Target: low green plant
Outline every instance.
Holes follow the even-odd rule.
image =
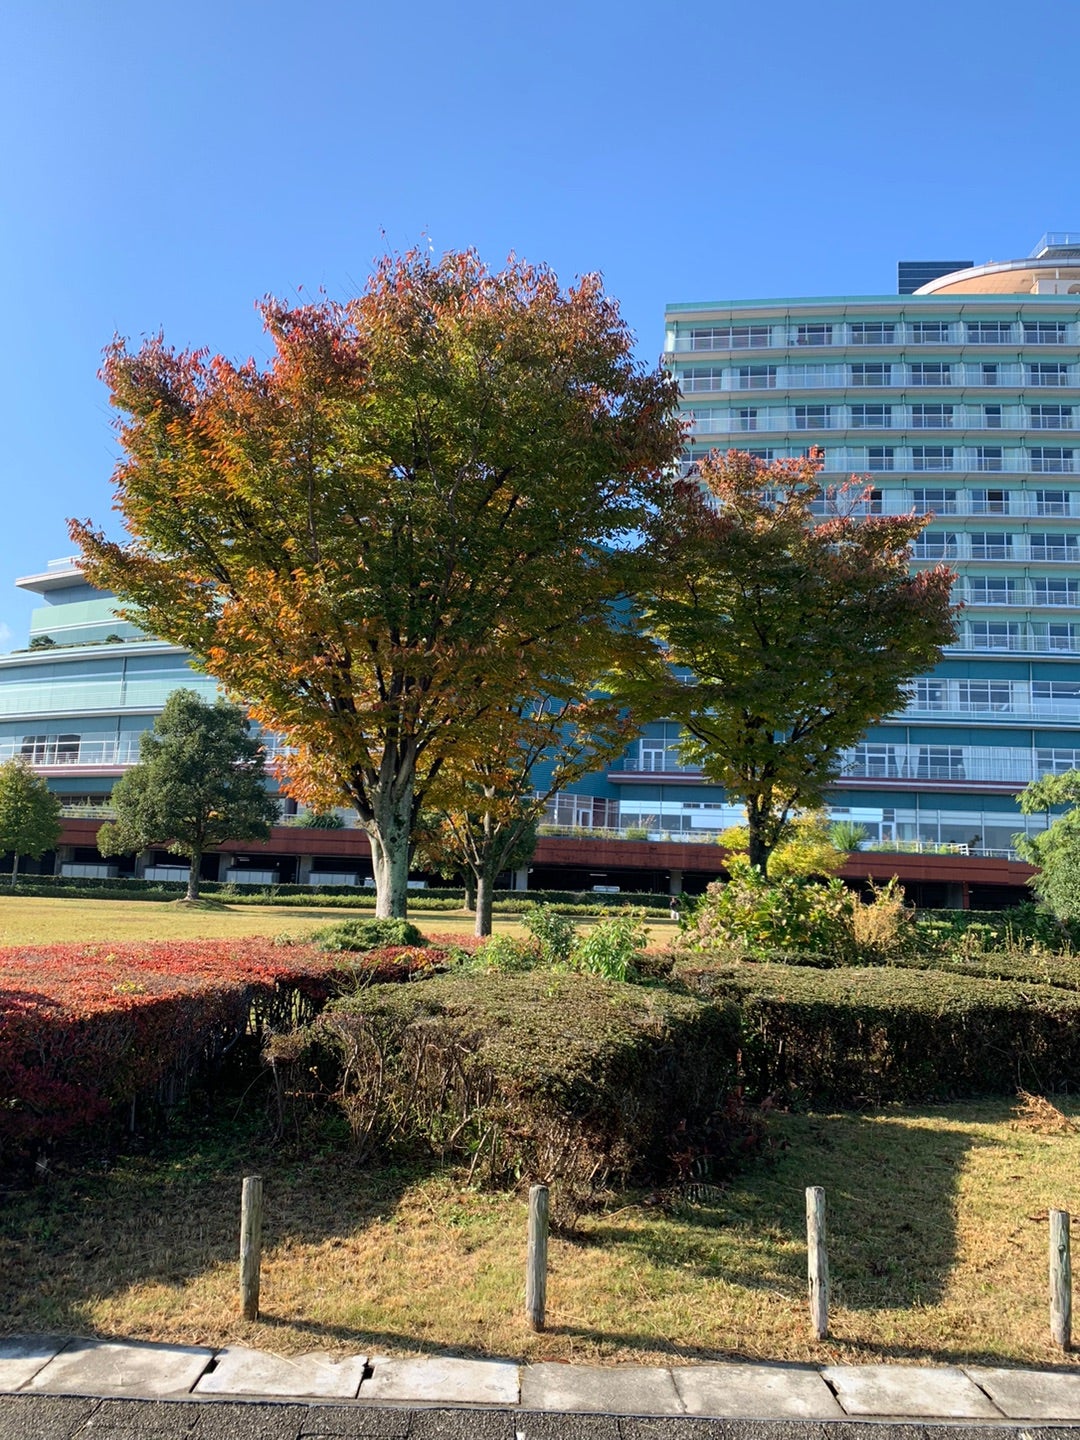
[[[698,902],[677,942],[681,949],[702,953],[737,950],[755,958],[764,958],[777,951],[807,952],[836,964],[856,958],[853,912],[858,899],[836,878],[821,883],[788,877],[770,881],[748,863],[733,863],[729,882],[713,882]]]
[[[637,978],[638,966],[649,939],[642,915],[638,912],[630,911],[602,918],[592,929],[577,937],[570,953],[570,962],[576,970],[608,980],[627,981]]]
[[[540,947],[535,943],[510,935],[501,934],[488,937],[472,954],[464,957],[461,963],[463,968],[476,972],[494,971],[502,973],[519,973],[535,969],[543,963]]]
[[[537,943],[544,963],[550,966],[567,962],[574,948],[576,937],[576,928],[572,921],[548,905],[537,905],[524,914],[521,922]]]
[[[869,835],[867,827],[851,820],[837,820],[829,826],[828,834],[833,847],[846,854],[855,853],[862,849]]]
[[[330,952],[364,952],[387,946],[415,946],[424,944],[423,934],[414,924],[404,919],[365,918],[343,920],[316,929],[306,937],[306,942]]]

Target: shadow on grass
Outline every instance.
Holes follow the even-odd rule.
[[[311,1125],[302,1143],[296,1138],[276,1144],[269,1141],[269,1102],[259,1086],[245,1094],[219,1095],[212,1104],[199,1093],[175,1113],[167,1134],[143,1143],[139,1151],[58,1168],[45,1183],[0,1197],[0,1314],[4,1328],[90,1334],[86,1306],[144,1282],[179,1288],[217,1266],[237,1264],[241,1183],[245,1175],[262,1174],[265,1187],[263,1249],[285,1243],[312,1244],[359,1230],[393,1210],[407,1188],[431,1172],[421,1165],[369,1168],[355,1161],[342,1125],[331,1119]]]
[[[752,1290],[797,1297],[806,1289],[805,1188],[816,1184],[826,1191],[829,1266],[833,1303],[851,1310],[906,1309],[934,1304],[942,1298],[957,1257],[955,1206],[959,1177],[970,1150],[984,1143],[969,1122],[996,1123],[1011,1117],[1013,1102],[1003,1100],[918,1111],[918,1117],[898,1109],[871,1114],[781,1115],[771,1122],[777,1147],[772,1159],[753,1163],[712,1206],[681,1210],[678,1224],[661,1219],[647,1227],[599,1225],[578,1243],[603,1246],[624,1246],[655,1267],[677,1267]],[[915,1123],[939,1115],[940,1126]]]

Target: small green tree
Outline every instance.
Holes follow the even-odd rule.
[[[1064,806],[1070,807],[1052,820],[1044,832],[1033,835],[1016,835],[1014,842],[1021,857],[1040,869],[1030,882],[1036,894],[1059,920],[1080,919],[1080,770],[1074,769],[1061,774],[1045,775],[1028,786],[1018,797],[1022,814],[1036,814]]]
[[[189,860],[188,901],[198,900],[200,864],[205,850],[224,841],[266,839],[276,815],[276,804],[267,792],[264,753],[259,741],[249,736],[247,720],[241,708],[223,701],[208,705],[192,690],[180,689],[170,695],[150,734],[143,735],[139,763],[124,775],[111,792],[117,818],[99,829],[97,845],[102,855],[135,852],[156,844]]]
[[[60,818],[61,808],[59,799],[49,791],[45,780],[37,776],[24,758],[16,757],[0,765],[0,853],[12,853],[11,886],[17,883],[19,859],[26,855],[36,860],[58,843],[61,831]]]

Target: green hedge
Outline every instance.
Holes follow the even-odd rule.
[[[890,967],[818,969],[769,964],[699,965],[682,962],[675,973],[699,995],[738,1007],[741,1019],[743,1078],[750,1095],[794,1097],[808,1104],[848,1106],[892,1102],[918,1102],[977,1094],[1013,1094],[1019,1086],[1041,1092],[1075,1085],[1080,1077],[1080,994],[1054,985],[937,970]]]
[[[337,1097],[357,1140],[366,1146],[418,1141],[441,1158],[468,1162],[474,1173],[492,1181],[551,1180],[578,1202],[611,1177],[655,1177],[667,1171],[673,1149],[694,1150],[704,1165],[724,1164],[753,1139],[754,1131],[732,1107],[740,1032],[734,1004],[704,1002],[688,994],[544,971],[525,974],[444,975],[407,986],[375,986],[333,1003],[315,1024],[316,1037],[336,1053],[343,1079]],[[295,1056],[299,1073],[310,1057]]]

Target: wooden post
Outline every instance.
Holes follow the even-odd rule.
[[[815,1340],[824,1340],[828,1333],[828,1314],[829,1284],[827,1251],[825,1190],[820,1187],[807,1187],[806,1192],[807,1240],[808,1248],[808,1280],[811,1327]]]
[[[243,1318],[250,1320],[257,1319],[259,1310],[262,1218],[263,1208],[263,1182],[260,1176],[248,1176],[243,1179],[242,1191],[240,1245],[240,1292]]]
[[[1051,1209],[1049,1214],[1050,1329],[1052,1341],[1063,1349],[1068,1350],[1071,1344],[1071,1272],[1070,1247],[1070,1215],[1066,1211]]]
[[[529,1192],[528,1233],[528,1243],[525,1304],[527,1320],[534,1331],[543,1331],[545,1326],[549,1197],[548,1187],[544,1185],[532,1185]]]

